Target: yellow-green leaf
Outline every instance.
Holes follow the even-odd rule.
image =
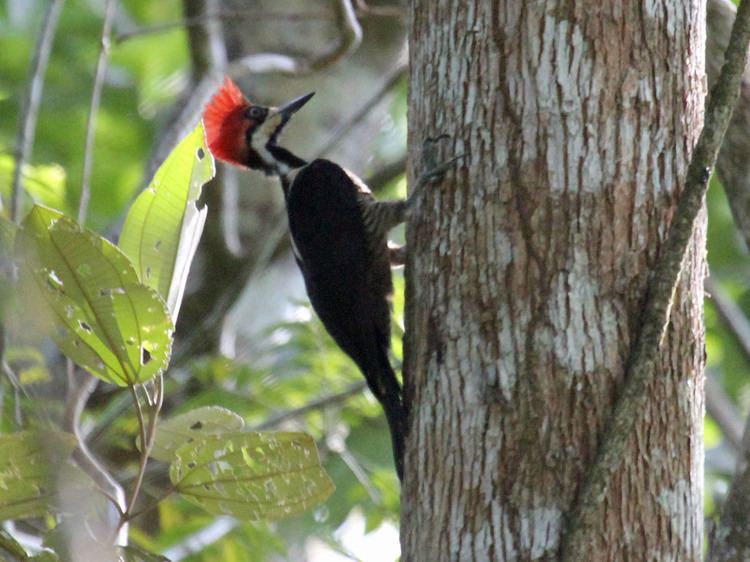
[[[214,176],[215,170],[213,158],[206,144],[202,121],[192,132],[181,141],[158,170],[148,188],[141,193],[128,212],[118,244],[133,262],[142,282],[157,290],[165,301],[172,318],[176,322],[190,266],[203,230],[207,209],[198,209],[196,204],[201,192],[201,187]]]
[[[167,367],[171,351],[173,326],[161,298],[150,288],[142,284],[128,258],[114,245],[92,232],[82,230],[77,223],[50,209],[35,206],[24,221],[22,231],[17,237],[17,250],[20,273],[20,291],[28,313],[41,321],[42,325],[67,356],[97,377],[120,386],[126,386],[144,382],[163,371]]]
[[[204,406],[160,422],[157,427],[155,438],[150,454],[154,458],[166,462],[171,462],[177,449],[183,445],[194,441],[202,436],[219,434],[241,430],[244,425],[244,420],[240,415],[220,406]]]
[[[73,435],[56,431],[24,431],[8,435],[0,435],[0,512],[0,520],[16,519],[41,515],[48,511],[52,502],[56,496],[56,480],[61,466],[76,446],[76,440]]]
[[[238,432],[202,437],[177,449],[170,470],[170,478],[176,489],[189,500],[215,515],[226,514],[245,519],[277,519],[299,514],[325,501],[334,490],[334,485],[322,467],[314,441],[310,436],[302,433],[246,433]]]

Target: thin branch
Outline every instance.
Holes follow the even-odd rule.
[[[14,395],[13,399],[14,411],[14,423],[19,429],[22,425],[21,393],[27,394],[26,393],[17,376],[8,363],[3,358],[0,366],[3,372],[9,381],[13,389]]]
[[[711,303],[726,327],[727,327],[735,339],[746,360],[750,363],[750,322],[745,315],[725,293],[718,284],[714,283],[712,278],[705,279],[705,289],[711,297]]]
[[[138,422],[141,447],[141,455],[135,483],[124,514],[121,518],[121,525],[127,521],[132,513],[134,505],[139,493],[148,460],[148,455],[151,443],[148,439],[149,430],[147,428],[145,417],[134,385],[130,385],[129,388],[135,409]]]
[[[159,497],[153,499],[140,509],[123,515],[123,522],[129,522],[150,511],[158,507],[158,505],[172,495],[177,489],[171,484]]]
[[[365,118],[382,99],[385,95],[393,89],[399,81],[405,77],[408,67],[402,60],[400,63],[389,71],[382,83],[357,111],[350,116],[343,122],[336,126],[330,135],[328,140],[319,151],[318,157],[322,157],[326,155],[342,141],[346,134],[350,131]]]
[[[107,0],[102,29],[100,50],[95,73],[91,102],[87,122],[81,188],[78,213],[78,221],[82,226],[85,222],[90,198],[90,181],[93,159],[93,151],[96,116],[100,105],[101,97],[110,51],[110,38],[117,0]]]
[[[76,437],[78,444],[73,454],[73,458],[78,466],[92,479],[102,493],[113,505],[120,518],[125,510],[125,495],[120,485],[111,475],[97,460],[87,447],[85,438],[81,435],[80,424],[81,415],[90,396],[96,388],[98,380],[86,372],[76,371],[72,363],[68,359],[68,386],[62,423],[62,428]]]
[[[167,32],[177,29],[194,27],[203,25],[207,20],[237,21],[248,20],[252,22],[283,21],[329,21],[330,17],[318,12],[300,12],[288,13],[257,10],[234,10],[209,13],[190,17],[175,21],[162,23],[116,34],[114,38],[114,43],[119,43],[142,36]]]
[[[366,387],[364,380],[353,384],[343,391],[310,402],[298,408],[281,412],[271,417],[262,423],[253,428],[254,431],[261,431],[276,427],[284,422],[301,416],[313,411],[325,408],[335,404],[341,403],[349,398],[362,392]]]
[[[706,404],[706,411],[720,428],[726,440],[736,453],[741,453],[742,449],[743,427],[742,419],[736,409],[735,405],[714,376],[709,372],[706,377],[705,382]]]
[[[22,210],[22,194],[21,179],[24,167],[31,153],[34,141],[36,126],[43,88],[45,75],[60,14],[65,0],[52,0],[46,10],[31,66],[31,75],[23,102],[16,136],[14,158],[15,163],[12,180],[11,201],[11,220],[18,221]]]
[[[735,223],[745,242],[746,247],[750,250],[750,160],[746,157],[750,150],[750,76],[750,72],[746,66],[741,89],[741,96],[734,113],[717,161],[716,172],[724,188]],[[712,87],[719,73],[732,26],[736,13],[736,8],[730,0],[709,0],[707,6],[707,34],[706,63],[709,86]]]
[[[683,191],[670,227],[669,235],[662,249],[648,292],[643,324],[628,362],[624,385],[602,440],[596,460],[582,486],[570,517],[567,532],[563,535],[562,562],[577,562],[586,558],[591,538],[589,534],[600,518],[600,509],[606,499],[613,473],[620,467],[635,424],[640,417],[648,399],[647,386],[654,379],[661,343],[667,324],[675,288],[681,272],[685,253],[693,234],[694,224],[703,204],[711,171],[714,167],[720,146],[739,94],[742,73],[746,65],[748,45],[750,41],[750,0],[743,0],[739,8],[725,57],[725,63],[716,86],[712,89],[705,115],[705,124],[693,153]]]
[[[750,502],[750,416],[745,425],[737,469],[729,489],[725,503],[722,509],[718,526],[710,537],[708,554],[706,558],[707,562],[743,562],[750,559],[750,523],[747,516],[747,507]]]

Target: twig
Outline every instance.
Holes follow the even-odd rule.
[[[102,29],[100,50],[95,73],[91,102],[87,122],[81,188],[78,213],[78,221],[82,226],[85,222],[90,198],[90,181],[93,158],[93,149],[96,117],[100,104],[103,85],[107,67],[110,50],[110,38],[117,0],[107,0]]]
[[[725,392],[722,387],[712,374],[709,372],[706,377],[705,382],[706,404],[706,410],[720,428],[727,442],[729,443],[736,453],[741,453],[742,449],[743,423],[732,400]]]
[[[712,279],[709,278],[705,280],[705,289],[711,297],[711,302],[725,325],[734,337],[744,355],[746,360],[750,362],[750,322],[744,314]]]
[[[121,525],[128,521],[131,515],[141,487],[153,440],[151,434],[152,426],[150,422],[148,429],[147,427],[142,408],[134,385],[130,385],[129,388],[135,409],[139,427],[139,431],[141,446],[141,455],[136,479],[133,490],[128,500],[125,512],[121,518]],[[155,429],[155,422],[152,427]]]
[[[23,102],[16,138],[14,157],[15,165],[12,179],[11,202],[11,220],[18,221],[21,213],[22,197],[21,178],[24,167],[31,153],[34,141],[37,118],[43,90],[44,78],[50,55],[57,25],[64,0],[52,0],[46,10],[31,66],[31,76]]]
[[[158,507],[161,502],[165,500],[178,490],[170,484],[159,497],[153,499],[140,509],[123,515],[123,522],[129,522],[146,513]]]
[[[121,43],[128,40],[146,35],[162,33],[181,28],[188,28],[202,25],[209,20],[224,20],[228,21],[247,20],[258,22],[265,22],[270,20],[287,21],[326,21],[331,18],[317,12],[296,12],[292,13],[272,12],[257,10],[234,10],[209,13],[185,18],[181,20],[162,23],[116,34],[114,38],[114,43]]]
[[[326,155],[336,146],[341,142],[345,135],[364,119],[383,98],[406,74],[408,67],[404,62],[401,62],[388,72],[380,87],[369,97],[361,107],[343,122],[336,126],[330,135],[328,140],[319,151],[318,157],[322,157]]]
[[[298,408],[281,412],[271,417],[262,423],[253,428],[254,431],[260,431],[269,429],[275,427],[288,420],[298,417],[315,410],[322,409],[327,407],[344,401],[350,397],[360,393],[366,388],[366,384],[363,380],[352,385],[343,391],[310,402]]]
[[[643,325],[629,359],[623,388],[603,437],[597,457],[580,491],[572,512],[562,545],[562,562],[576,562],[586,559],[590,541],[590,533],[600,517],[600,509],[608,493],[612,475],[620,466],[635,423],[640,417],[648,399],[647,386],[654,376],[661,342],[668,321],[673,295],[682,267],[683,258],[693,233],[694,223],[703,203],[711,172],[738,96],[742,73],[745,67],[750,36],[750,0],[744,0],[740,5],[727,50],[721,76],[712,91],[705,115],[705,124],[694,150],[683,191],[671,224],[668,238],[663,246],[648,293]]]
[[[76,372],[72,362],[68,361],[68,386],[62,423],[62,428],[76,437],[78,444],[73,454],[73,458],[78,466],[94,481],[102,495],[108,499],[121,517],[125,509],[125,496],[121,486],[97,460],[87,447],[85,438],[80,433],[80,417],[90,396],[97,386],[98,380],[86,372]],[[113,531],[118,527],[115,523]]]
[[[750,149],[750,72],[746,67],[743,78],[741,96],[734,113],[717,161],[716,172],[724,188],[735,223],[745,242],[746,247],[750,250],[750,160],[746,156]],[[709,86],[712,87],[719,73],[732,26],[736,13],[736,8],[730,0],[709,0],[707,6],[707,34],[706,63]]]
[[[744,430],[736,474],[733,479],[728,492],[725,504],[722,509],[719,524],[710,538],[708,554],[706,558],[707,562],[743,562],[750,559],[750,523],[747,516],[747,507],[750,501],[750,417],[748,417]]]
[[[21,393],[27,394],[26,393],[17,376],[6,361],[3,358],[0,366],[3,372],[11,384],[14,394],[13,402],[14,406],[14,424],[19,428],[22,426]]]

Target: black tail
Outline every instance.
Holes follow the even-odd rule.
[[[362,369],[370,389],[383,407],[390,431],[395,464],[399,480],[403,480],[404,443],[407,425],[406,412],[403,403],[402,390],[395,373],[390,363],[386,349],[381,349],[377,355],[378,359],[376,365],[367,369]]]

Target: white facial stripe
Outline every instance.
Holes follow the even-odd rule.
[[[282,116],[275,112],[275,108],[271,108],[271,114],[253,133],[251,141],[251,148],[262,158],[264,162],[270,166],[278,166],[280,171],[284,172],[283,168],[288,168],[285,165],[276,161],[271,153],[267,150],[266,145],[282,121]]]

